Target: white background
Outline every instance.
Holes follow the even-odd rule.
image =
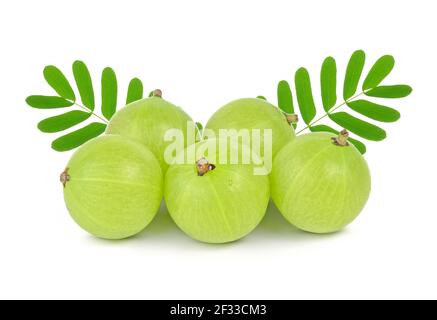
[[[437,26],[435,1],[202,1],[53,1],[2,1],[0,5],[0,88],[1,96],[0,135],[1,139],[0,180],[0,298],[248,298],[437,298],[437,281],[436,130],[437,47],[435,37]],[[59,175],[71,154],[52,151],[49,143],[57,136],[40,133],[36,128],[37,121],[59,112],[30,109],[23,101],[29,94],[52,94],[42,75],[43,66],[50,64],[58,65],[72,80],[71,63],[80,58],[90,67],[98,93],[100,72],[107,64],[116,69],[123,101],[129,79],[135,76],[142,78],[146,91],[161,87],[166,99],[184,107],[193,118],[204,123],[217,108],[234,98],[264,95],[274,102],[277,81],[284,79],[291,81],[297,67],[306,66],[313,78],[314,92],[318,96],[318,75],[322,60],[329,55],[336,57],[341,78],[350,55],[355,49],[364,49],[368,56],[366,71],[379,56],[388,53],[394,55],[397,63],[386,84],[407,83],[415,89],[409,98],[389,102],[401,111],[402,117],[398,123],[385,125],[389,137],[381,143],[369,143],[366,158],[372,171],[373,185],[370,201],[358,219],[344,231],[333,235],[319,236],[302,233],[286,223],[275,209],[270,209],[264,222],[247,239],[228,245],[204,245],[191,240],[175,227],[163,209],[152,224],[140,235],[130,240],[115,242],[98,240],[86,234],[72,222],[64,206]]]

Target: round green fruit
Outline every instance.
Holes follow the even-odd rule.
[[[158,162],[153,154],[144,146],[135,142],[127,140],[120,136],[106,135],[89,141],[74,153],[61,177],[61,181],[64,186],[64,196],[67,207],[73,219],[85,230],[95,236],[106,239],[121,239],[135,235],[147,226],[153,219],[160,205],[163,192],[163,176]]]
[[[187,123],[192,121],[190,117],[180,108],[163,99],[159,90],[155,90],[155,96],[134,102],[121,109],[114,115],[109,124],[107,130],[107,134],[118,134],[141,143],[147,147],[154,153],[160,164],[164,173],[167,169],[168,165],[164,159],[164,152],[167,146],[171,143],[164,140],[164,136],[169,129],[178,129],[183,131],[185,147],[188,145],[187,132]]]
[[[248,129],[252,132],[253,129],[272,129],[272,156],[274,157],[281,148],[295,137],[294,129],[289,124],[285,116],[279,109],[263,99],[255,98],[243,98],[231,102],[222,107],[212,115],[204,129],[212,129],[217,135],[220,129],[234,129],[239,130],[244,129]],[[260,156],[265,156],[262,147],[265,139],[261,138],[261,149]]]
[[[343,131],[338,137],[330,133],[312,133],[299,136],[291,143],[285,146],[274,159],[272,172],[270,176],[272,198],[279,210],[288,221],[300,229],[314,233],[329,233],[338,231],[353,221],[359,214],[367,202],[370,193],[371,185],[370,173],[366,161],[355,147],[347,142],[347,132]]]
[[[200,241],[210,243],[224,243],[237,240],[247,235],[257,226],[264,216],[269,200],[269,182],[267,175],[254,175],[255,165],[251,162],[242,165],[241,157],[237,164],[223,163],[226,161],[220,161],[220,154],[228,159],[230,152],[250,152],[248,147],[240,144],[235,148],[229,144],[226,149],[220,149],[218,140],[207,140],[188,147],[184,152],[188,155],[192,154],[192,160],[170,166],[166,174],[164,195],[169,213],[177,225],[189,236]],[[216,150],[203,151],[206,144],[216,145]],[[260,161],[259,156],[256,163]]]

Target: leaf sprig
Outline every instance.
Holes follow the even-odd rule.
[[[325,113],[321,117],[316,118],[317,111],[313,96],[309,73],[306,68],[301,68],[296,71],[294,79],[297,100],[301,117],[306,126],[298,131],[298,134],[308,129],[312,132],[330,132],[338,134],[337,130],[325,124],[320,124],[321,120],[329,119],[341,127],[346,129],[358,136],[367,140],[380,141],[386,138],[386,131],[380,127],[352,115],[345,111],[339,111],[340,108],[345,106],[357,113],[370,119],[381,122],[396,122],[400,117],[400,113],[394,109],[359,97],[363,96],[389,99],[406,97],[413,91],[409,85],[381,85],[382,81],[388,76],[394,67],[395,61],[391,55],[385,55],[376,61],[364,79],[361,90],[357,93],[359,84],[365,63],[365,52],[357,49],[352,55],[348,63],[343,85],[343,99],[337,105],[337,70],[335,58],[327,57],[322,64],[320,75],[321,99]],[[295,114],[292,91],[288,82],[283,80],[278,83],[277,90],[278,107],[286,114]],[[355,145],[363,155],[366,151],[366,145],[357,139],[349,138],[350,142]],[[297,123],[293,123],[294,129]]]
[[[43,73],[46,81],[54,90],[57,94],[56,96],[34,95],[27,97],[26,102],[30,107],[41,109],[54,109],[75,107],[76,109],[62,114],[45,119],[38,123],[38,127],[42,132],[49,133],[61,132],[80,124],[93,117],[95,121],[79,129],[62,136],[52,142],[52,148],[57,151],[66,151],[74,149],[89,140],[102,134],[105,130],[109,121],[115,113],[117,108],[118,88],[116,75],[113,69],[108,67],[103,70],[101,77],[101,114],[96,113],[95,108],[95,97],[93,85],[90,73],[84,62],[80,61],[74,61],[72,68],[75,81],[80,97],[81,104],[77,99],[75,92],[64,74],[55,66],[46,66]],[[143,85],[140,79],[134,78],[129,82],[126,104],[139,100],[143,98]]]
[[[312,132],[331,132],[338,135],[338,131],[330,126],[319,123],[323,120],[329,119],[341,127],[347,129],[356,135],[367,140],[380,141],[386,138],[386,130],[339,109],[345,106],[356,113],[375,121],[384,122],[396,122],[400,117],[400,113],[394,109],[359,97],[363,96],[390,99],[407,97],[413,90],[409,85],[381,85],[382,81],[388,76],[394,67],[395,61],[391,55],[385,55],[376,61],[364,79],[361,90],[357,93],[365,63],[365,53],[361,50],[357,50],[352,55],[347,66],[343,87],[343,98],[339,103],[337,97],[337,70],[335,58],[327,57],[322,64],[320,75],[321,99],[325,113],[316,119],[317,111],[313,96],[310,76],[306,68],[301,68],[297,70],[294,77],[296,96],[301,117],[306,126],[298,131],[298,134],[308,129]],[[74,61],[73,66],[73,74],[80,97],[80,104],[71,85],[63,73],[56,66],[46,66],[44,70],[44,78],[57,94],[53,96],[37,95],[30,96],[25,100],[30,107],[41,109],[51,109],[77,107],[76,109],[62,114],[45,119],[38,123],[38,127],[42,132],[53,133],[64,131],[82,123],[94,116],[94,121],[83,127],[60,137],[52,142],[52,148],[57,151],[66,151],[74,149],[89,140],[102,134],[105,130],[109,121],[115,113],[117,108],[118,87],[117,80],[114,70],[108,67],[103,70],[101,77],[101,114],[95,112],[95,98],[92,80],[87,66],[81,61]],[[296,119],[292,91],[288,82],[283,80],[278,83],[277,90],[278,107],[286,114],[288,119]],[[126,104],[139,100],[143,98],[143,85],[140,79],[134,78],[129,82]],[[350,142],[362,153],[366,152],[366,145],[357,139],[349,138]],[[202,131],[201,124],[196,123],[200,135]],[[292,122],[293,127],[297,129],[297,124]],[[148,96],[154,95],[153,90]],[[263,96],[257,97],[266,100]]]

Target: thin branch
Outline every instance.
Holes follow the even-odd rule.
[[[72,102],[75,105],[90,113],[102,121],[106,124],[110,123],[107,120],[94,112],[94,111],[76,102],[71,100],[68,101]]]
[[[296,133],[297,135],[301,133],[320,121],[322,120],[341,107],[352,101],[365,93],[363,90],[362,92],[358,94],[343,102],[329,111],[327,112],[321,117],[315,120],[308,125],[304,128],[300,130]]]

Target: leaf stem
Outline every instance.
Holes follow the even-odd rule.
[[[366,92],[363,91],[358,94],[354,96],[343,102],[337,106],[327,112],[321,117],[315,120],[308,125],[304,128],[300,130],[296,133],[297,135],[301,133],[320,121],[322,120],[336,110],[362,95]]]
[[[99,119],[106,124],[110,123],[106,120],[106,119],[95,113],[95,112],[88,108],[74,101],[70,100],[68,101],[72,102],[75,105],[86,111],[90,113]]]

